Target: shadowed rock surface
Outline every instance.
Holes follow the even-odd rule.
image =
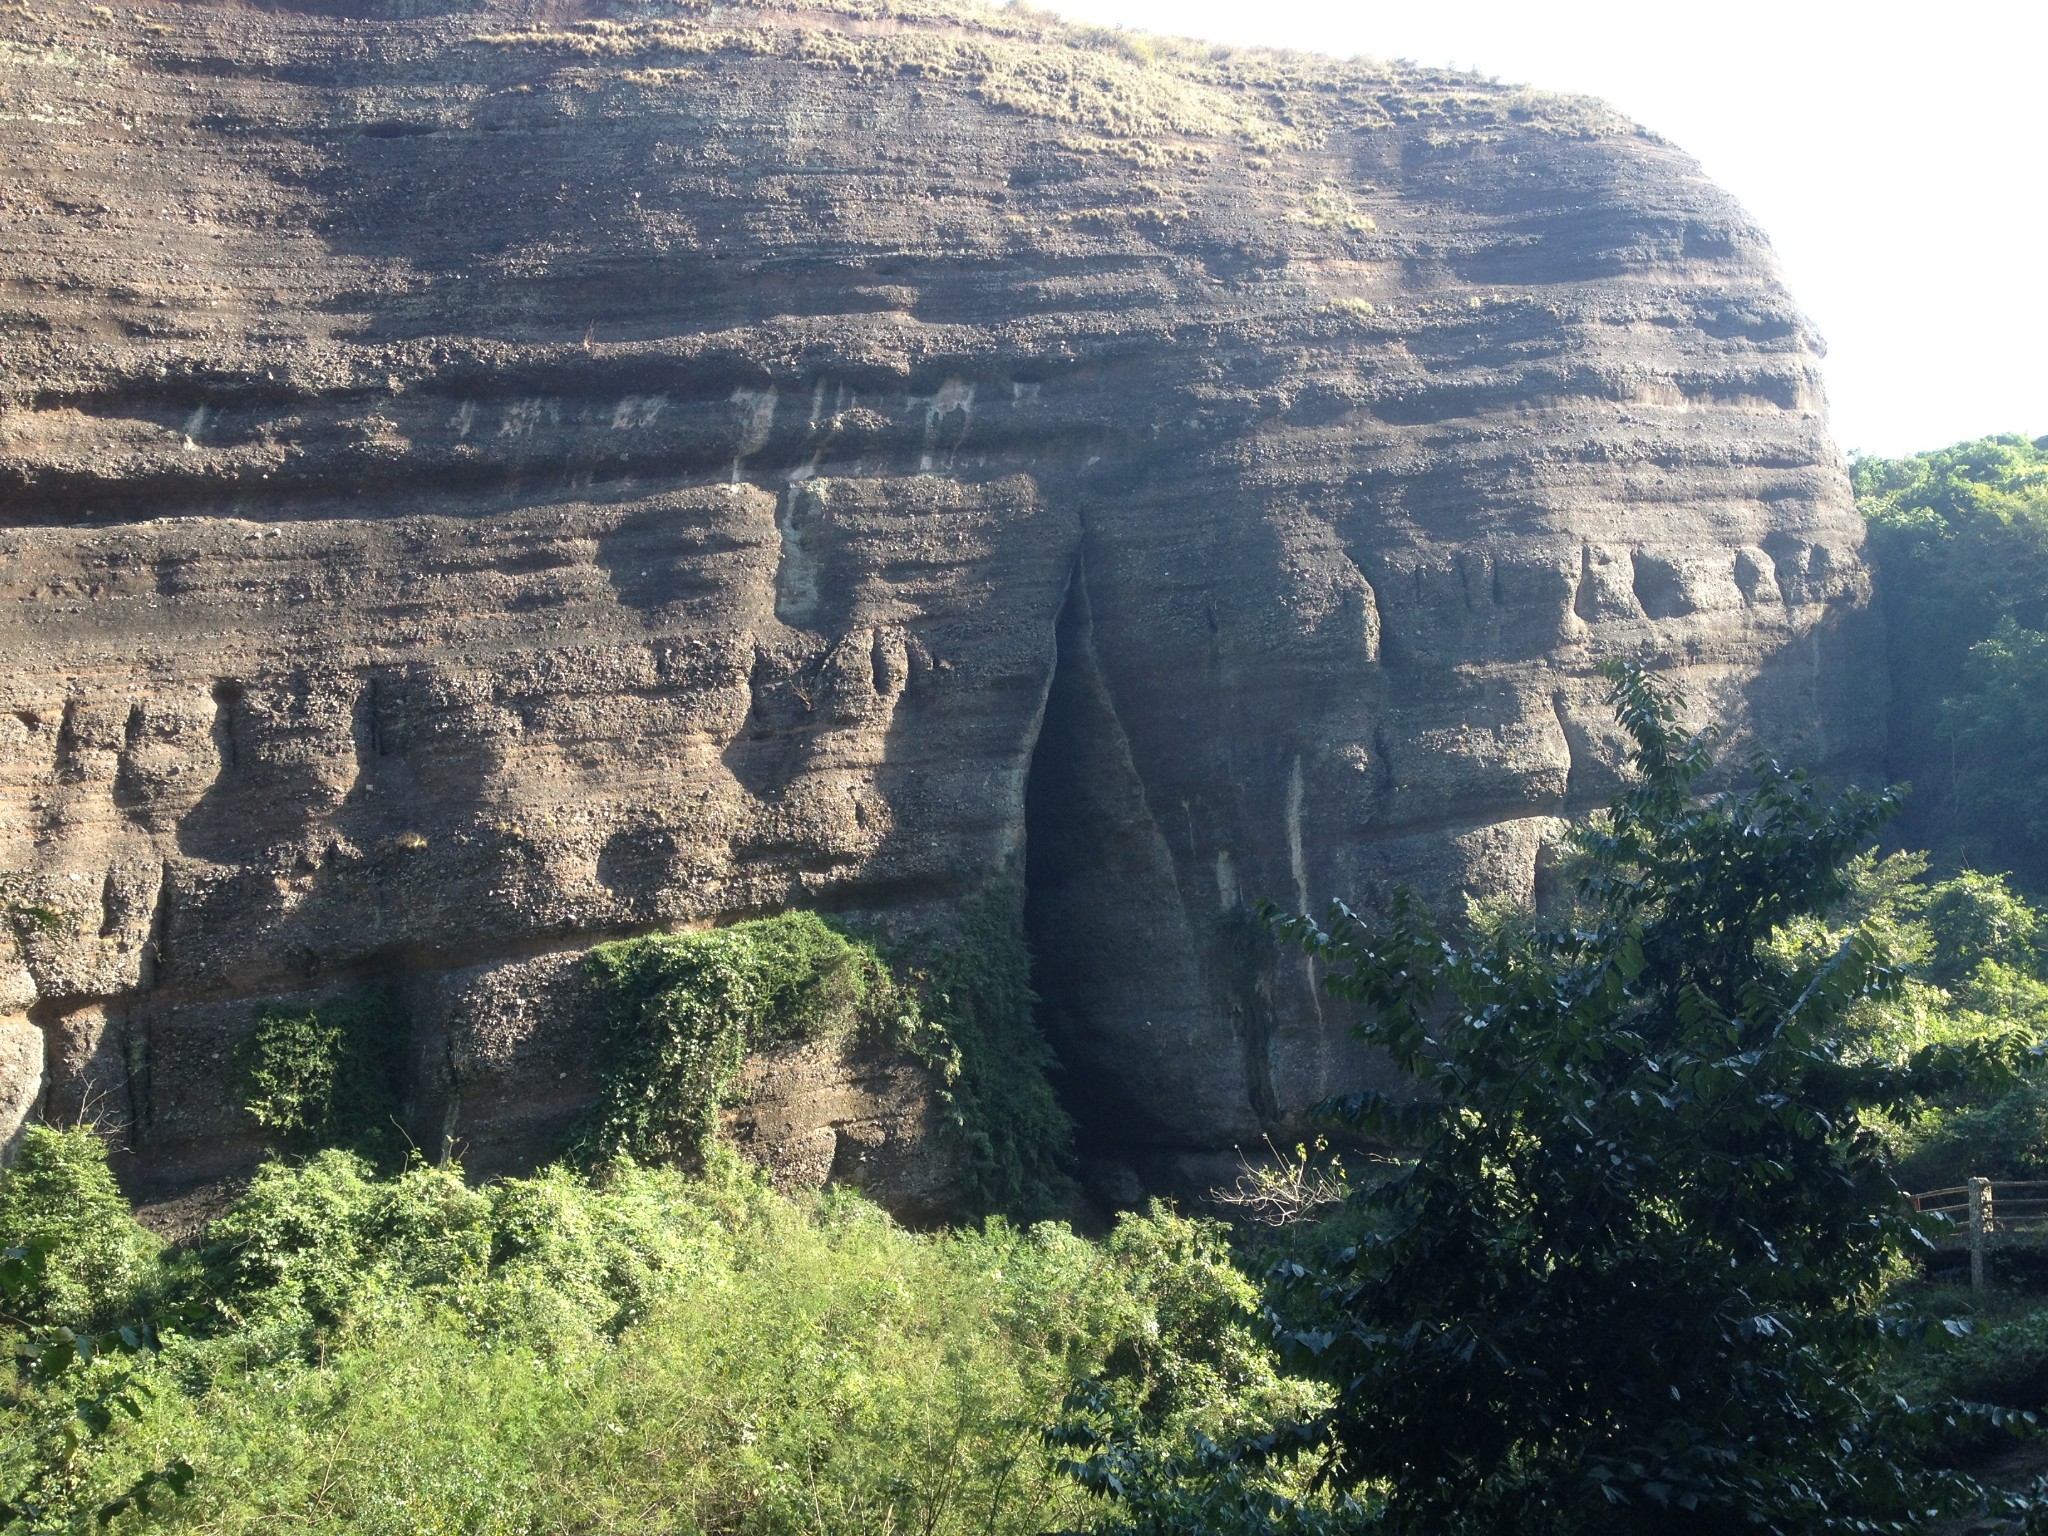
[[[515,5],[402,19],[193,5],[0,11],[0,863],[66,919],[0,981],[0,1106],[124,1124],[132,1180],[165,1189],[231,1173],[258,1145],[228,1078],[258,1003],[394,980],[410,1008],[413,1133],[504,1168],[547,1154],[590,1091],[592,1065],[574,958],[600,939],[805,904],[926,930],[991,882],[1022,891],[1050,1030],[1087,1140],[1119,1167],[1162,1168],[1255,1137],[1375,1070],[1250,927],[1251,902],[1530,892],[1564,819],[1607,793],[1616,753],[1594,670],[1606,656],[1651,656],[1709,713],[1823,768],[1854,772],[1876,754],[1882,686],[1858,520],[1824,422],[1815,348],[1753,223],[1680,152],[1593,104],[1420,71],[1093,34],[1024,10],[762,3],[594,11]],[[797,1056],[786,1103],[746,1121],[789,1169],[901,1165],[927,1116],[900,1072]]]

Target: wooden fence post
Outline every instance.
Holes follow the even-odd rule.
[[[1968,1181],[1968,1201],[1971,1286],[1974,1292],[1981,1292],[1985,1287],[1985,1249],[1986,1231],[1991,1219],[1990,1180],[1974,1176]]]

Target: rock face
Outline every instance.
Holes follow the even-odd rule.
[[[573,959],[598,939],[804,904],[924,928],[994,882],[1022,889],[1049,1028],[1090,1143],[1140,1162],[1251,1139],[1369,1072],[1300,974],[1249,931],[1250,902],[1530,891],[1562,822],[1611,786],[1615,753],[1594,669],[1616,654],[1655,658],[1709,711],[1823,768],[1858,769],[1882,733],[1875,629],[1843,465],[1826,438],[1813,337],[1787,300],[1760,232],[1683,154],[1596,106],[1432,73],[1082,33],[1034,12],[856,0],[343,16],[198,4],[116,9],[40,3],[0,13],[0,866],[65,922],[21,931],[22,972],[0,986],[0,1110],[120,1122],[138,1182],[211,1178],[254,1155],[229,1065],[257,1005],[381,979],[400,986],[412,1017],[416,1136],[451,1136],[505,1166],[544,1154],[590,1083]],[[852,1161],[891,1162],[888,1127],[919,1119],[880,1066],[802,1060],[786,1101],[860,1130]],[[788,1109],[749,1121],[790,1167],[833,1164]]]

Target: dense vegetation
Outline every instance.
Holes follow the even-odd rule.
[[[246,1112],[284,1149],[302,1153],[328,1147],[349,1147],[388,1167],[402,1156],[406,1141],[400,1120],[404,1027],[395,999],[386,988],[368,988],[344,993],[312,1007],[266,1006],[259,1011],[253,1031],[236,1053]]]
[[[1885,601],[1891,677],[1890,773],[1915,787],[1899,829],[1906,845],[1931,848],[1939,865],[2014,871],[2031,890],[2048,890],[2048,442],[2009,435],[1979,440],[1904,459],[1860,459],[1852,471]]]
[[[1420,1099],[1360,1095],[1339,1106],[1344,1116],[1416,1147],[1411,1164],[1361,1197],[1380,1234],[1288,1285],[1274,1303],[1284,1339],[1334,1402],[1304,1433],[1352,1478],[1386,1487],[1381,1528],[1406,1533],[1814,1529],[1845,1515],[1903,1526],[1926,1501],[1895,1454],[1897,1408],[1853,1389],[1882,1341],[1869,1305],[1910,1239],[1883,1156],[1863,1117],[1940,1073],[1930,1051],[1915,1052],[1908,1070],[1845,1061],[1846,1023],[1858,1003],[1889,988],[1882,949],[1862,925],[1820,945],[1779,942],[1788,925],[1829,911],[1844,893],[1843,866],[1891,813],[1889,797],[1851,792],[1834,799],[1765,760],[1746,791],[1697,799],[1706,748],[1676,732],[1670,705],[1639,672],[1616,681],[1638,778],[1580,840],[1582,900],[1556,926],[1490,913],[1464,947],[1450,947],[1413,904],[1399,903],[1383,932],[1340,909],[1329,929],[1294,918],[1283,929],[1329,969],[1328,988],[1368,1004],[1363,1033],[1428,1088]]]
[[[456,1169],[415,1166],[385,1178],[343,1150],[270,1166],[194,1250],[164,1255],[109,1198],[101,1149],[88,1133],[35,1128],[4,1187],[7,1234],[54,1241],[62,1276],[16,1311],[28,1336],[66,1317],[154,1314],[183,1302],[188,1321],[153,1354],[108,1357],[56,1384],[20,1383],[0,1408],[0,1499],[56,1464],[26,1529],[75,1530],[144,1474],[182,1457],[195,1470],[188,1495],[121,1518],[203,1531],[266,1531],[284,1517],[296,1528],[339,1532],[814,1531],[1038,1532],[1082,1516],[1083,1495],[1045,1456],[1040,1434],[1076,1379],[1097,1379],[1116,1406],[1164,1444],[1229,1433],[1307,1405],[1304,1389],[1283,1384],[1253,1333],[1255,1290],[1229,1259],[1220,1228],[1159,1211],[1127,1217],[1100,1243],[1055,1224],[911,1235],[857,1196],[788,1200],[715,1149],[699,1176],[617,1162],[590,1178],[562,1169],[473,1189]],[[137,1416],[69,1449],[77,1390],[94,1371],[143,1387]]]

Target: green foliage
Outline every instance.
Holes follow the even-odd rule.
[[[60,1512],[80,1503],[101,1525],[130,1508],[147,1510],[158,1491],[182,1492],[192,1473],[182,1458],[134,1467],[124,1481],[94,1487],[85,1470],[97,1442],[114,1428],[117,1414],[140,1422],[151,1388],[143,1366],[160,1344],[153,1324],[137,1320],[157,1287],[161,1244],[135,1222],[112,1177],[104,1144],[89,1128],[25,1127],[13,1166],[0,1172],[0,1334],[12,1344],[18,1367],[15,1380],[0,1392],[0,1421],[12,1431],[0,1440],[0,1532],[72,1529]]]
[[[220,1321],[239,1331],[252,1347],[275,1354],[310,1348],[328,1332],[394,1298],[479,1278],[492,1253],[491,1199],[466,1187],[458,1171],[415,1164],[387,1182],[374,1179],[370,1165],[355,1153],[329,1148],[301,1164],[266,1163],[233,1208],[209,1228],[197,1261],[202,1293]]]
[[[1961,690],[1941,702],[1936,730],[1950,745],[1951,775],[1949,812],[1961,847],[2024,871],[2037,885],[2048,877],[2048,634],[2021,625],[2010,614],[2000,617],[1991,635],[1973,647],[1961,671]]]
[[[1124,1402],[1147,1426],[1199,1422],[1212,1429],[1255,1426],[1278,1389],[1269,1352],[1256,1335],[1258,1291],[1233,1264],[1226,1229],[1218,1222],[1185,1219],[1155,1200],[1144,1217],[1122,1217],[1104,1245],[1115,1297],[1143,1299],[1143,1311],[1117,1329],[1101,1331],[1115,1340],[1102,1365],[1104,1380],[1125,1386]]]
[[[1986,962],[2009,971],[2019,968],[2031,973],[2042,962],[2041,940],[2048,937],[2041,914],[2001,876],[1965,871],[1930,888],[1921,911],[1932,949],[1925,967],[1926,980],[1948,988],[1967,981]]]
[[[602,999],[607,1057],[601,1095],[576,1132],[575,1151],[588,1162],[620,1155],[655,1161],[702,1159],[749,1052],[792,1041],[869,1037],[894,1041],[913,1052],[932,1071],[964,1154],[963,1204],[1035,1217],[1064,1207],[1072,1192],[1064,1172],[1073,1130],[1050,1085],[1053,1057],[1033,1019],[1034,998],[1016,903],[991,892],[962,908],[955,938],[916,945],[888,958],[869,940],[841,932],[814,913],[796,912],[713,930],[602,945],[590,956],[590,973]]]
[[[374,988],[339,995],[304,1010],[271,1005],[259,1010],[253,1031],[236,1053],[246,1111],[286,1149],[305,1153],[326,1147],[347,1147],[390,1166],[403,1154],[406,1140],[399,1120],[406,1024],[390,991]]]
[[[1972,1177],[2032,1180],[2048,1177],[2048,1083],[2033,1075],[1982,1101],[1928,1105],[1906,1119],[1899,1163],[1902,1182],[1918,1190],[1952,1186]]]
[[[66,1131],[33,1123],[24,1128],[13,1166],[0,1172],[0,1249],[34,1250],[45,1255],[11,1301],[11,1310],[31,1324],[102,1329],[132,1317],[162,1244],[134,1221],[107,1165],[105,1146],[92,1130],[82,1127]]]
[[[1378,1499],[1314,1489],[1301,1476],[1274,1475],[1277,1435],[1223,1444],[1199,1433],[1178,1444],[1149,1436],[1136,1416],[1092,1383],[1070,1394],[1062,1420],[1048,1431],[1048,1443],[1072,1453],[1060,1466],[1085,1489],[1114,1506],[1116,1536],[1332,1536],[1369,1529]]]
[[[813,913],[795,912],[709,931],[651,937],[601,946],[589,956],[589,971],[602,1000],[607,1057],[601,1094],[576,1134],[577,1151],[592,1161],[620,1155],[653,1160],[701,1159],[750,1050],[889,1025],[892,1005],[901,1002],[887,968],[871,946],[850,941]]]
[[[759,1192],[726,1156],[714,1158],[703,1182],[618,1161],[590,1180],[559,1167],[478,1190],[466,1186],[459,1168],[416,1165],[381,1180],[354,1154],[329,1150],[300,1165],[266,1164],[235,1207],[211,1226],[199,1257],[200,1289],[239,1353],[272,1359],[311,1354],[356,1330],[381,1328],[427,1307],[470,1322],[481,1336],[557,1353],[613,1337],[649,1313],[676,1275],[698,1262],[721,1190],[730,1210],[744,1211]]]
[[[560,1169],[471,1190],[455,1169],[414,1167],[384,1178],[344,1151],[269,1167],[205,1236],[197,1262],[170,1266],[159,1284],[205,1301],[205,1326],[121,1367],[135,1411],[82,1440],[44,1505],[50,1529],[77,1529],[178,1451],[193,1469],[187,1499],[127,1514],[125,1528],[373,1533],[645,1530],[1025,1536],[1078,1523],[1086,1496],[1054,1468],[1039,1435],[1077,1379],[1099,1377],[1104,1400],[1142,1427],[1142,1454],[1181,1454],[1205,1437],[1312,1406],[1279,1378],[1254,1332],[1253,1288],[1231,1265],[1222,1229],[1156,1208],[1093,1243],[1056,1224],[912,1235],[857,1196],[790,1201],[715,1146],[700,1175],[617,1162],[591,1178]],[[15,1399],[0,1406],[0,1471],[50,1408]]]
[[[46,1532],[76,1529],[81,1492],[90,1485],[87,1468],[94,1441],[114,1430],[117,1413],[141,1422],[152,1386],[133,1364],[157,1351],[161,1341],[153,1326],[135,1322],[101,1332],[36,1321],[33,1314],[50,1293],[47,1278],[51,1255],[65,1245],[46,1235],[27,1246],[0,1250],[0,1331],[11,1335],[19,1368],[14,1383],[0,1391],[0,1418],[13,1432],[0,1455],[0,1531]],[[147,1466],[83,1505],[101,1527],[128,1510],[150,1511],[157,1492],[185,1493],[193,1470],[181,1456],[162,1466]]]
[[[1959,443],[1944,449],[1898,459],[1859,458],[1852,467],[1853,485],[1865,515],[1890,533],[1921,536],[1932,540],[1997,539],[2000,529],[2022,528],[2040,521],[2048,491],[2048,441],[2008,434]],[[2008,598],[2030,599],[2045,571],[2007,571],[2014,585],[2003,590]],[[2000,552],[2026,554],[2039,549],[2039,543],[2004,547]]]
[[[903,963],[932,1029],[918,1036],[925,1059],[938,1073],[966,1154],[964,1198],[969,1209],[994,1210],[1028,1218],[1049,1216],[1070,1209],[1076,1194],[1071,1177],[1073,1126],[1052,1085],[1058,1062],[1034,1018],[1038,999],[1030,984],[1031,959],[1023,930],[1021,894],[997,886],[961,907],[954,939],[925,947],[923,961]]]
[[[2036,1299],[2000,1298],[1993,1293],[1924,1297],[1944,1313],[1959,1314],[1958,1325],[1932,1331],[1924,1346],[1903,1359],[1891,1374],[1892,1384],[1923,1401],[1951,1399],[2006,1408],[2020,1414],[2048,1411],[2048,1311],[2041,1310]],[[1983,1433],[1994,1425],[1977,1425],[1970,1437],[1978,1441],[1997,1438]]]
[[[1852,466],[1855,487],[1885,597],[1892,681],[1892,772],[1911,777],[1917,788],[1905,824],[1910,835],[1931,840],[1942,864],[1972,863],[2018,870],[2036,887],[2048,879],[2048,703],[2048,457],[2048,442],[2004,435],[1898,460],[1864,459]]]
[[[1846,870],[1850,893],[1835,915],[1791,927],[1790,942],[1811,949],[1835,945],[1858,924],[1879,937],[1904,971],[1902,984],[1882,998],[1867,999],[1852,1011],[1843,1046],[1847,1059],[1905,1067],[1918,1056],[1940,1054],[1967,1070],[1952,1072],[1938,1089],[1867,1117],[1869,1125],[1886,1140],[1903,1184],[1918,1191],[1958,1184],[1971,1175],[2026,1179],[2048,1173],[2048,1082],[2039,1052],[2048,1039],[2048,960],[2039,943],[2048,930],[2041,913],[2004,878],[1965,871],[1948,880],[1928,882],[1925,856],[1896,853],[1881,861],[1858,859]]]
[[[1855,1388],[1882,1341],[1867,1304],[1910,1238],[1867,1113],[1925,1085],[1916,1072],[1842,1060],[1853,1009],[1897,985],[1871,932],[1861,926],[1822,948],[1784,943],[1786,926],[1823,914],[1845,894],[1844,865],[1893,809],[1889,795],[1821,796],[1802,776],[1759,758],[1748,789],[1695,801],[1708,748],[1677,733],[1672,704],[1639,669],[1612,672],[1617,716],[1632,738],[1637,779],[1581,838],[1584,907],[1572,928],[1486,923],[1464,949],[1449,946],[1405,896],[1379,931],[1338,905],[1327,929],[1299,917],[1276,926],[1327,969],[1328,990],[1367,1008],[1360,1035],[1420,1081],[1421,1096],[1354,1095],[1333,1107],[1349,1122],[1416,1147],[1413,1163],[1358,1196],[1380,1229],[1319,1263],[1288,1262],[1272,1307],[1290,1362],[1335,1394],[1299,1435],[1339,1486],[1385,1490],[1381,1527],[1394,1532],[1905,1529],[1929,1497],[1897,1454],[1908,1426],[1896,1406]]]

